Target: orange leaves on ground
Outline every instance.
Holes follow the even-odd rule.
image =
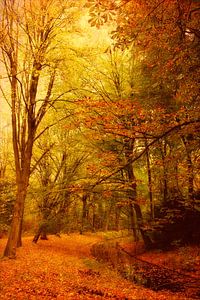
[[[97,263],[90,255],[90,248],[93,244],[99,242],[100,238],[94,235],[82,235],[73,234],[69,236],[63,235],[61,239],[56,237],[52,237],[47,241],[39,241],[37,245],[31,243],[32,238],[28,237],[23,239],[23,247],[18,250],[18,256],[16,260],[12,260],[4,259],[0,260],[0,300],[20,300],[31,299],[36,300],[49,299],[56,299],[60,300],[69,299],[130,299],[169,299],[164,293],[156,293],[150,290],[136,286],[124,279],[114,271],[102,264]],[[0,250],[2,251],[6,241],[0,239]],[[170,299],[178,299],[176,295]]]

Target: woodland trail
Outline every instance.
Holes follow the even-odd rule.
[[[93,244],[99,241],[100,238],[94,235],[84,235],[72,234],[68,236],[64,235],[60,238],[51,235],[48,241],[39,240],[38,244],[33,244],[31,236],[23,238],[23,247],[19,249],[17,253],[17,259],[0,259],[0,300],[29,300],[56,299],[60,300],[69,299],[117,299],[132,300],[130,299],[143,300],[156,299],[164,300],[189,299],[179,295],[167,292],[157,293],[147,289],[137,286],[126,280],[109,267],[99,263],[91,256],[90,249]],[[2,253],[6,240],[2,239],[0,242],[0,252]]]

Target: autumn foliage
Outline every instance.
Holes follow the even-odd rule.
[[[79,299],[136,299],[140,298],[145,299],[163,299],[186,299],[183,294],[175,294],[166,291],[158,292],[157,293],[133,284],[124,279],[112,268],[96,261],[90,254],[90,249],[92,245],[101,241],[100,237],[89,235],[82,236],[74,234],[70,236],[63,236],[60,238],[51,236],[49,241],[41,241],[36,245],[31,243],[31,238],[24,238],[24,246],[18,252],[18,260],[13,260],[5,259],[0,261],[1,272],[0,275],[0,291],[1,289],[0,299],[4,300],[11,299]],[[4,248],[5,240],[0,240],[0,249]],[[127,264],[124,270],[128,275],[128,265]],[[145,257],[146,260],[151,257]],[[160,256],[160,260],[164,259]]]
[[[177,293],[184,297],[182,285],[188,285],[184,278],[188,276],[198,278],[199,259],[198,249],[200,241],[200,170],[199,147],[200,130],[199,83],[200,35],[199,0],[88,0],[74,1],[52,0],[37,1],[7,0],[0,3],[0,95],[10,110],[9,124],[0,123],[0,224],[1,250],[5,245],[4,237],[8,236],[1,267],[0,293],[3,299],[71,299],[177,299]],[[120,233],[128,235],[132,242],[127,245],[104,243],[99,236],[99,231],[118,239]],[[17,249],[22,246],[22,235],[34,236],[25,239],[17,260],[8,260],[4,257],[15,258]],[[198,297],[199,291],[187,290],[187,297]],[[171,270],[171,259],[177,267],[177,276],[173,277],[176,270]],[[144,286],[150,290],[139,288],[124,279]],[[104,260],[103,265],[92,258],[90,250],[97,259]],[[172,259],[163,251],[175,251]],[[105,267],[105,263],[111,264],[115,271]],[[159,252],[151,252],[138,256],[141,252],[154,250]],[[169,259],[170,269],[165,264],[164,258]],[[186,248],[195,252],[191,258]],[[180,269],[181,259],[185,259]],[[137,245],[140,253],[136,253]]]

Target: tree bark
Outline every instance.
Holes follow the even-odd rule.
[[[20,233],[20,229],[23,217],[23,212],[26,195],[27,189],[27,185],[23,183],[21,183],[17,190],[16,199],[14,207],[13,216],[11,224],[11,226],[7,243],[4,252],[4,256],[11,258],[15,258],[16,256],[16,250]]]
[[[151,218],[153,221],[154,217],[154,205],[153,201],[152,184],[152,178],[151,169],[150,158],[148,146],[146,137],[145,136],[145,140],[146,156],[147,166],[148,182],[149,193],[150,207]]]
[[[163,168],[163,172],[162,189],[161,187],[163,199],[163,203],[166,204],[168,199],[168,183],[167,185],[168,176],[166,162],[167,148],[167,144],[165,139],[162,141],[160,141],[159,145],[162,161]]]
[[[92,209],[92,231],[95,232],[96,230],[96,208],[95,204],[93,204]]]
[[[134,238],[135,241],[138,241],[138,233],[136,228],[138,227],[137,225],[137,221],[135,217],[135,209],[133,203],[131,203],[129,204],[129,208],[130,222],[131,228]]]
[[[110,204],[109,202],[109,207],[106,207],[105,209],[104,216],[103,229],[104,231],[108,231],[109,225],[110,217],[113,207],[112,201]]]
[[[22,237],[23,223],[23,213],[22,216],[20,226],[18,238],[17,244],[17,248],[22,247]]]
[[[42,228],[44,229],[41,231],[40,239],[43,240],[48,240],[46,228]]]
[[[120,207],[117,207],[116,205],[115,210],[115,230],[118,231],[120,230]]]
[[[34,237],[32,242],[37,243],[38,240],[41,234],[42,230],[41,226],[40,226],[37,232]]]
[[[82,216],[81,225],[80,234],[83,234],[85,228],[87,213],[87,196],[88,198],[87,194],[84,194],[82,198],[82,205],[83,203],[82,210]]]
[[[40,225],[38,230],[33,239],[32,242],[37,243],[38,239],[41,238],[43,240],[48,240],[47,235],[47,233],[46,224],[41,224],[43,225]]]
[[[139,234],[138,236],[137,227],[141,235],[146,247],[150,247],[151,242],[149,238],[143,229],[143,220],[141,208],[139,204],[137,202],[137,189],[136,180],[133,168],[132,161],[132,156],[135,140],[136,139],[130,139],[126,141],[125,142],[125,154],[128,164],[125,170],[126,170],[127,178],[130,185],[130,189],[128,191],[128,197],[130,202],[129,206],[130,208],[131,224],[134,237],[136,241],[139,239]],[[135,220],[134,216],[133,207],[135,212],[136,220]]]
[[[182,137],[183,145],[184,143],[186,154],[187,166],[188,188],[188,196],[189,200],[193,200],[194,198],[194,179],[193,168],[191,152],[189,145],[189,139],[188,142],[186,137]]]

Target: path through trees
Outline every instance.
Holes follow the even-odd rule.
[[[5,258],[0,261],[0,300],[38,299],[127,299],[180,299],[180,295],[164,292],[156,292],[134,285],[130,282],[124,279],[112,269],[103,264],[99,263],[91,256],[90,251],[91,246],[101,240],[98,236],[92,235],[81,235],[74,234],[66,236],[64,235],[60,238],[51,236],[48,241],[41,241],[37,244],[31,243],[31,237],[24,238],[24,246],[19,249],[18,257],[17,261]],[[6,240],[2,239],[0,242],[0,249],[3,249]]]

